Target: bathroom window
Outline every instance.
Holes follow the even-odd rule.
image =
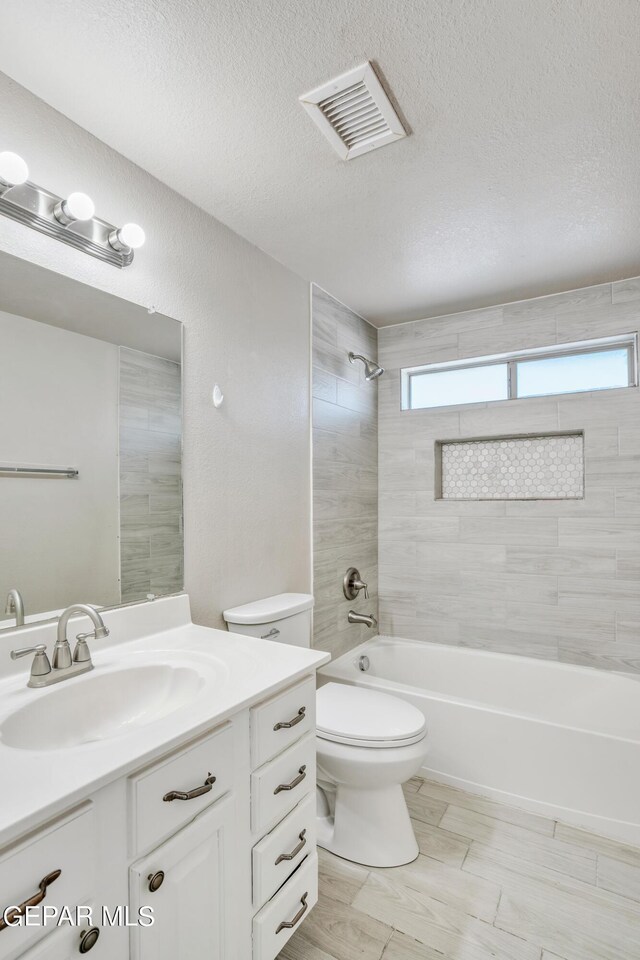
[[[584,392],[628,387],[637,385],[636,334],[552,346],[505,354],[480,357],[403,369],[401,373],[402,409],[409,410]]]

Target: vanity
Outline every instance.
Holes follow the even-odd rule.
[[[318,898],[315,832],[315,669],[328,660],[327,654],[193,625],[184,586],[182,468],[182,326],[178,321],[0,252],[0,350],[8,359],[0,383],[0,407],[5,423],[0,460],[0,960],[67,960],[85,952],[100,960],[191,960],[273,960],[307,915]],[[91,616],[68,607],[79,602],[92,606]],[[68,636],[72,646],[55,645],[58,633]]]
[[[8,651],[16,644],[54,643],[56,623],[44,623],[0,634],[0,766],[4,788],[0,814],[0,903],[3,909],[41,898],[31,911],[33,925],[7,925],[0,929],[0,960],[67,960],[85,952],[110,960],[159,960],[202,956],[222,960],[273,960],[317,900],[317,858],[315,844],[315,670],[329,659],[327,654],[192,625],[188,597],[183,594],[106,611],[103,616],[111,636],[91,642],[95,670],[44,689],[28,689],[25,661],[11,662]],[[70,907],[71,921],[59,923],[53,911]],[[91,623],[80,616],[69,625],[83,632]]]

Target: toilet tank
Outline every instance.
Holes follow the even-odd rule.
[[[312,594],[286,593],[259,600],[224,611],[223,615],[228,627],[229,631],[278,642],[305,647],[311,647],[311,619],[314,600]]]

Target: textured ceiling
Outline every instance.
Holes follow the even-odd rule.
[[[101,0],[2,0],[0,69],[88,130],[300,274],[315,281],[375,323],[395,322],[522,298],[640,273],[640,6],[637,0],[284,0],[135,0],[106,4]],[[374,59],[395,95],[412,133],[409,138],[347,163],[338,158],[297,102],[299,94],[366,59]],[[10,131],[2,131],[3,148],[11,148]]]

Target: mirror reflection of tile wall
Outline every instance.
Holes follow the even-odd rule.
[[[121,602],[143,599],[149,594],[164,594],[180,591],[183,585],[183,548],[181,458],[181,368],[179,363],[121,347],[119,400],[121,582]]]

